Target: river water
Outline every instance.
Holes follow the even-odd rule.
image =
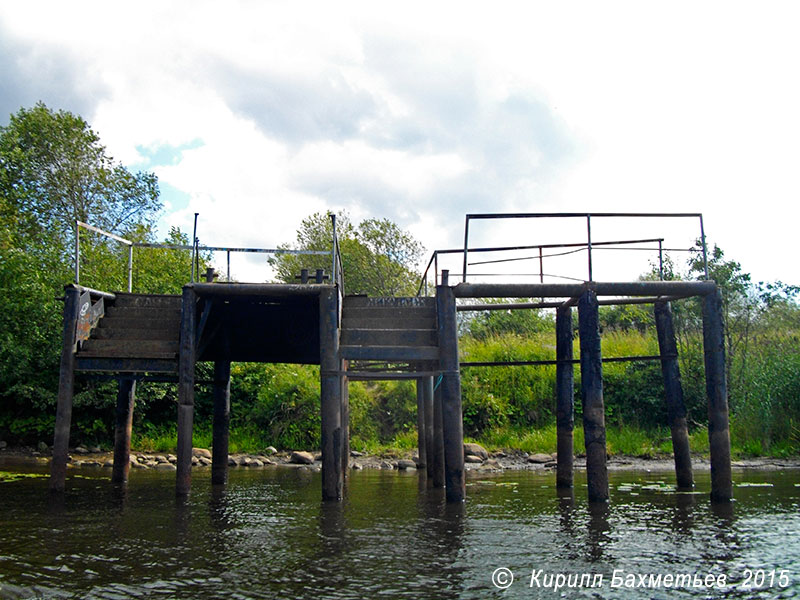
[[[0,598],[415,598],[800,598],[800,472],[734,472],[736,502],[714,506],[708,499],[710,484],[707,474],[698,473],[695,493],[675,493],[672,473],[611,472],[611,503],[588,505],[584,478],[577,474],[574,494],[557,494],[553,473],[514,472],[468,479],[468,501],[463,505],[447,505],[440,490],[425,490],[423,475],[393,471],[355,471],[349,480],[347,500],[338,504],[320,502],[320,473],[298,469],[231,470],[229,486],[221,490],[211,486],[208,471],[194,471],[192,495],[181,501],[174,495],[174,473],[133,471],[126,491],[114,490],[108,480],[108,469],[71,470],[65,495],[50,496],[46,478],[0,479]],[[0,459],[0,471],[32,471]]]

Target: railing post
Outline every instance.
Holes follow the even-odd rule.
[[[131,293],[132,291],[132,283],[133,261],[133,246],[132,243],[129,247],[128,258],[128,292]]]
[[[66,286],[65,291],[63,319],[62,347],[59,376],[59,385],[51,467],[50,490],[58,492],[63,491],[65,487],[66,468],[68,457],[68,449],[70,433],[73,396],[76,332],[79,310],[80,290],[73,286]]]

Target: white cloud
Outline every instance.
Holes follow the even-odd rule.
[[[272,246],[291,240],[301,218],[319,210],[347,208],[354,217],[390,217],[414,232],[429,249],[462,244],[464,212],[517,211],[703,211],[709,235],[757,278],[792,280],[793,225],[800,215],[800,184],[795,174],[800,157],[800,81],[794,74],[800,43],[795,30],[799,10],[791,3],[674,3],[664,7],[637,2],[538,4],[407,3],[395,10],[370,2],[327,4],[185,2],[147,5],[88,2],[76,7],[54,2],[0,5],[0,28],[4,34],[0,73],[12,87],[0,93],[0,105],[11,110],[40,98],[51,106],[83,111],[117,160],[154,169],[162,180],[192,201],[167,215],[164,222],[190,228],[193,212],[200,212],[202,239],[217,244]],[[499,226],[476,234],[476,242],[498,244],[531,234],[521,226]],[[163,147],[184,148],[176,165],[148,165],[140,149],[152,152]],[[623,237],[637,234],[621,226],[603,234]],[[548,240],[563,230],[550,227]]]

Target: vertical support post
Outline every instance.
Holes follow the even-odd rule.
[[[80,293],[79,289],[73,286],[66,286],[65,291],[63,321],[62,350],[60,364],[58,398],[51,467],[51,474],[49,486],[51,491],[59,492],[65,489],[66,468],[68,455],[74,382],[74,374],[76,331],[80,307],[79,303]]]
[[[425,414],[425,390],[426,378],[416,378],[417,409],[418,450],[418,468],[427,468],[427,450],[425,433],[426,429]]]
[[[176,494],[183,495],[189,493],[191,484],[192,437],[193,421],[196,345],[196,296],[191,284],[183,287],[182,300],[179,363],[177,435],[177,455]]]
[[[424,403],[425,425],[426,467],[426,478],[432,484],[433,475],[435,462],[434,457],[435,452],[434,447],[434,393],[433,389],[434,385],[433,376],[426,376],[423,381],[423,393]]]
[[[118,390],[115,414],[115,437],[112,476],[111,481],[115,484],[123,484],[127,482],[130,468],[130,452],[133,416],[135,400],[136,380],[131,377],[121,377],[118,381]]]
[[[230,404],[230,383],[231,365],[230,361],[227,358],[215,361],[214,370],[214,381],[213,394],[214,400],[212,442],[212,459],[211,480],[212,484],[226,484],[228,475],[229,442]]]
[[[589,501],[607,501],[609,497],[606,438],[604,415],[601,344],[600,340],[597,297],[594,291],[588,290],[581,295],[578,303],[579,319],[581,382],[584,435],[585,440],[588,495]]]
[[[711,499],[717,501],[728,501],[732,499],[732,484],[727,390],[721,292],[717,289],[715,293],[711,293],[704,298],[703,311],[703,330],[706,385],[708,402],[711,479]]]
[[[441,395],[446,497],[448,502],[463,502],[466,496],[463,439],[463,423],[459,364],[455,297],[452,288],[447,285],[442,285],[437,288],[437,303],[438,333],[440,353],[440,367],[442,372]]]
[[[556,356],[558,363],[556,368],[557,424],[557,468],[556,487],[561,488],[569,488],[573,486],[573,470],[574,454],[573,441],[574,419],[574,367],[572,362],[573,356],[573,332],[571,307],[567,306],[557,308],[556,319]]]
[[[434,488],[441,488],[445,487],[445,468],[442,407],[441,379],[439,379],[434,386],[433,397],[433,432],[432,441],[433,445],[432,468],[432,483]]]
[[[350,423],[349,386],[349,378],[344,374],[341,378],[342,393],[341,394],[342,401],[341,408],[342,448],[341,468],[345,482],[349,476],[350,454],[349,423]],[[342,372],[346,373],[350,362],[342,359]]]
[[[322,500],[341,500],[343,492],[342,470],[341,466],[342,452],[342,430],[341,426],[342,406],[342,384],[339,372],[340,362],[338,355],[339,346],[338,291],[334,286],[322,290],[320,294],[320,319],[321,405]]]
[[[686,415],[687,413],[684,402],[677,353],[677,349],[670,303],[661,301],[655,303],[654,310],[657,333],[661,357],[661,364],[669,422],[671,433],[676,474],[676,481],[679,488],[693,488],[693,477]]]
[[[227,250],[226,254],[227,264],[227,282],[231,282],[231,270],[230,263],[231,251]]]

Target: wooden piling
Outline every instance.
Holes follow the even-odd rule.
[[[182,297],[179,363],[177,434],[177,455],[176,494],[181,495],[189,494],[191,485],[192,443],[196,347],[196,295],[191,285],[186,285],[183,289]]]
[[[569,488],[573,486],[573,472],[574,452],[573,441],[574,419],[574,368],[572,363],[573,357],[573,336],[572,313],[571,307],[567,306],[557,308],[556,319],[556,357],[559,362],[556,367],[557,425],[557,466],[556,487],[561,488]]]
[[[704,355],[709,423],[708,431],[710,447],[711,479],[711,499],[715,501],[730,501],[732,497],[732,484],[727,389],[725,366],[725,354],[723,328],[722,298],[718,288],[715,293],[708,294],[704,299],[703,310],[703,325]]]
[[[319,302],[320,314],[321,412],[322,491],[322,500],[341,500],[343,495],[342,462],[342,384],[339,372],[340,362],[338,357],[339,333],[338,290],[333,288],[322,290]]]
[[[342,439],[342,453],[341,464],[344,481],[346,483],[349,477],[350,469],[349,470],[350,460],[350,443],[349,432],[350,416],[349,393],[349,378],[344,374],[341,378],[342,392],[341,391],[342,404],[341,417]],[[342,372],[346,373],[349,365],[347,360],[342,360]]]
[[[426,479],[432,486],[434,469],[433,465],[434,447],[434,394],[433,390],[434,384],[434,380],[433,376],[426,376],[423,381],[424,410],[425,416],[425,435],[426,457],[427,462],[426,469]]]
[[[439,285],[436,293],[439,346],[440,350],[440,368],[442,373],[441,396],[442,431],[444,452],[446,497],[448,502],[463,502],[466,496],[463,439],[463,423],[459,364],[455,298],[452,288],[446,285]]]
[[[685,404],[682,389],[679,366],[677,358],[677,347],[674,330],[671,308],[669,302],[657,302],[654,306],[655,319],[661,359],[661,363],[669,425],[671,432],[677,484],[678,488],[693,488],[693,478]]]
[[[51,466],[51,475],[49,485],[50,491],[59,492],[64,490],[68,455],[74,382],[76,331],[80,308],[79,303],[80,293],[79,289],[73,286],[66,286],[65,291],[63,317],[62,350],[61,354],[56,418]]]
[[[230,399],[231,364],[229,360],[223,359],[215,361],[214,368],[214,381],[213,394],[214,400],[212,442],[212,459],[211,480],[212,484],[226,484],[228,475],[229,445]]]
[[[115,434],[113,464],[111,480],[113,484],[123,484],[127,482],[130,468],[130,452],[134,406],[135,400],[136,380],[131,377],[120,377],[118,381],[118,389],[115,414]]]
[[[425,436],[426,425],[425,424],[425,378],[417,378],[416,383],[417,407],[418,454],[418,468],[427,468],[427,450]]]
[[[602,372],[602,363],[597,300],[596,294],[592,290],[588,290],[581,295],[578,303],[579,317],[581,384],[588,491],[589,501],[607,501],[609,497],[606,438],[605,429]]]
[[[433,429],[432,482],[434,488],[445,488],[445,468],[442,415],[441,381],[438,377],[434,386],[433,401]]]

